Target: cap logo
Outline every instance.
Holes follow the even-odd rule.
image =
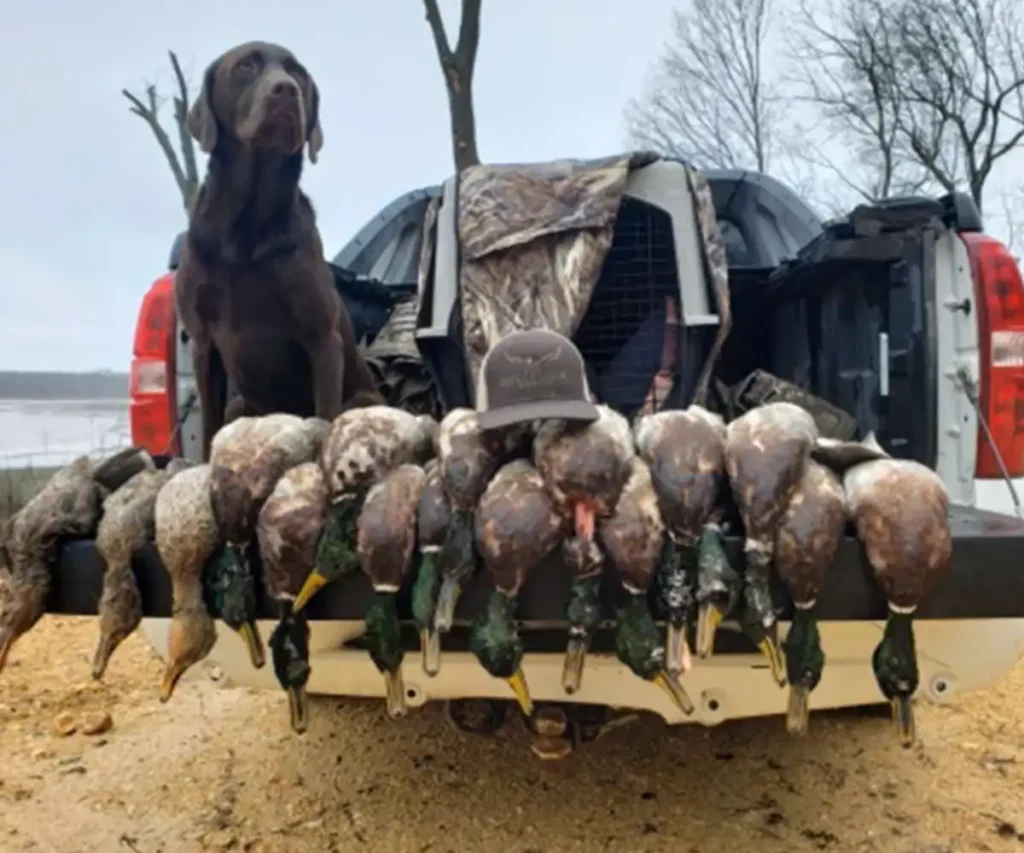
[[[561,355],[562,348],[558,347],[557,349],[551,350],[539,356],[531,354],[520,356],[516,356],[511,353],[503,353],[506,360],[515,365],[530,365],[534,367],[538,367],[548,361],[556,359]]]

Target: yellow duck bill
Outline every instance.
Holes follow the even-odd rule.
[[[696,633],[696,651],[699,658],[707,659],[713,654],[715,638],[719,627],[724,619],[724,614],[722,608],[712,601],[706,601],[699,606]]]
[[[176,662],[170,662],[166,667],[161,679],[160,686],[160,703],[166,703],[171,698],[180,679],[187,669],[186,665]]]
[[[305,686],[295,686],[287,689],[289,706],[290,724],[293,731],[298,734],[304,733],[308,726],[308,698]]]
[[[891,701],[892,714],[900,744],[904,748],[912,747],[916,738],[916,731],[911,696],[895,696]]]
[[[809,703],[810,695],[810,689],[803,685],[790,683],[786,720],[786,728],[790,735],[801,736],[806,735],[809,725],[810,707]]]
[[[666,693],[677,708],[689,717],[694,711],[694,705],[688,694],[675,675],[667,671],[663,671],[654,678],[654,683]]]
[[[318,572],[314,570],[306,579],[303,585],[295,599],[292,608],[292,613],[295,614],[302,610],[312,597],[318,593],[328,582],[328,579]]]
[[[532,716],[534,710],[534,706],[530,696],[524,672],[520,666],[513,675],[506,679],[523,713],[528,717]]]
[[[253,623],[245,623],[236,630],[246,647],[250,660],[254,668],[259,669],[265,665],[265,653],[258,629]]]
[[[676,626],[670,623],[667,628],[666,641],[666,653],[665,662],[666,670],[673,675],[677,675],[688,672],[692,666],[692,657],[686,634],[686,625]]]
[[[422,662],[422,669],[427,676],[433,678],[438,674],[441,666],[441,650],[440,635],[438,631],[432,628],[421,629],[420,635]]]

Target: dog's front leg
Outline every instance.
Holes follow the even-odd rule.
[[[195,376],[200,403],[202,426],[202,462],[208,462],[213,438],[224,423],[227,389],[227,380],[219,354],[212,342],[193,339],[192,350],[193,371]]]
[[[342,406],[344,373],[344,360],[342,343],[339,333],[332,331],[307,345],[312,368],[313,391],[315,416],[331,422],[341,413]]]

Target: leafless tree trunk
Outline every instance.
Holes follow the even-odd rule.
[[[850,126],[866,126],[861,113],[868,112],[869,130],[891,155],[916,164],[943,189],[965,188],[982,209],[985,185],[997,163],[1024,144],[1024,20],[1017,0],[857,0],[851,0],[846,12],[823,26],[816,5],[813,14],[805,8],[805,24],[809,37],[834,53],[829,66],[837,75],[813,97],[833,118]]]
[[[169,51],[169,56],[176,80],[177,94],[173,96],[174,118],[176,128],[177,148],[161,123],[160,110],[164,100],[154,84],[147,86],[143,98],[126,89],[121,91],[130,104],[130,111],[141,118],[150,128],[168,163],[180,192],[185,210],[189,212],[199,186],[199,180],[194,142],[187,128],[187,114],[189,103],[188,85],[177,57],[173,51]]]
[[[770,169],[779,141],[776,85],[764,68],[764,56],[772,10],[770,0],[689,0],[685,8],[674,12],[674,34],[660,60],[658,71],[644,96],[629,103],[626,110],[627,129],[636,144],[670,156],[686,159],[701,167]]]
[[[481,0],[461,0],[461,19],[457,44],[453,52],[450,46],[436,0],[424,0],[426,15],[432,33],[445,81],[448,97],[454,161],[457,172],[480,162],[477,146],[472,90],[473,75],[479,39]]]

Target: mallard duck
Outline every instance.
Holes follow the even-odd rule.
[[[57,558],[62,539],[93,535],[102,511],[103,489],[93,477],[93,464],[83,455],[54,474],[44,486],[8,523],[3,548],[4,552],[0,574],[0,673],[4,668],[13,644],[37,623],[45,611],[45,603],[51,587],[51,565]]]
[[[843,480],[848,509],[876,581],[885,595],[889,610],[883,636],[872,657],[872,667],[882,694],[890,701],[901,746],[911,747],[916,737],[911,701],[919,680],[912,622],[914,612],[925,597],[949,572],[952,544],[948,523],[948,494],[942,481],[934,471],[915,461],[883,458],[857,465],[846,472]]]
[[[444,491],[437,459],[429,461],[424,469],[426,476],[417,513],[418,542],[420,559],[412,591],[411,604],[412,614],[420,633],[422,667],[427,676],[434,677],[440,669],[441,655],[440,636],[435,623],[435,615],[441,583],[439,556],[452,516],[451,508]]]
[[[100,636],[92,666],[92,678],[100,681],[115,650],[136,628],[143,618],[142,599],[131,564],[132,556],[154,537],[154,516],[157,493],[174,474],[190,466],[186,460],[179,458],[171,461],[164,469],[144,468],[104,500],[101,518],[96,533],[95,545],[105,564],[102,591],[98,607]]]
[[[695,707],[675,675],[666,669],[666,652],[650,612],[647,594],[663,551],[665,528],[659,509],[658,497],[647,465],[638,456],[632,459],[631,474],[612,514],[598,522],[598,536],[605,551],[617,571],[626,594],[626,600],[616,616],[616,649],[618,658],[638,676],[661,687],[684,714],[691,714]]]
[[[665,411],[639,418],[633,429],[638,452],[649,467],[661,514],[669,533],[658,568],[660,598],[669,617],[666,645],[666,668],[673,675],[689,670],[691,657],[687,636],[697,603],[700,610],[697,631],[697,652],[706,658],[712,651],[715,630],[737,601],[743,584],[726,557],[720,526],[714,521],[716,505],[725,486],[725,423],[721,417],[695,404],[684,410]]]
[[[322,444],[320,463],[326,477],[331,501],[318,546],[315,564],[294,602],[293,611],[298,613],[326,583],[339,579],[359,566],[354,546],[357,518],[367,491],[393,469],[405,463],[423,464],[433,456],[438,424],[430,416],[412,414],[386,406],[369,406],[342,413],[332,424]]]
[[[305,732],[308,721],[308,703],[305,689],[310,673],[308,657],[308,624],[304,614],[292,614],[292,604],[312,566],[328,503],[327,481],[318,463],[306,462],[287,471],[278,481],[259,514],[257,532],[263,566],[263,579],[268,595],[279,603],[280,619],[269,640],[273,665],[278,682],[288,695],[291,727],[297,733]]]
[[[290,468],[314,458],[324,435],[323,420],[305,419],[289,414],[272,414],[260,417],[241,417],[221,429],[213,440],[210,457],[211,475],[210,482],[212,507],[227,548],[211,566],[207,586],[207,593],[213,612],[242,637],[254,667],[262,667],[265,661],[263,646],[256,624],[256,581],[246,552],[255,538],[258,513],[279,478]]]
[[[524,714],[531,717],[533,706],[521,664],[524,652],[515,620],[517,596],[528,577],[564,538],[565,519],[557,510],[540,474],[529,461],[520,459],[508,463],[499,469],[482,496],[475,514],[475,535],[480,556],[495,586],[485,612],[472,624],[469,647],[487,672],[509,684]]]
[[[397,596],[411,568],[416,545],[416,519],[426,475],[421,467],[409,463],[397,467],[369,490],[357,521],[357,554],[362,569],[371,581],[375,595],[365,614],[367,641],[371,658],[385,679],[388,716],[399,717],[406,713],[405,692],[401,669],[404,652],[401,643],[401,630],[398,615]]]
[[[784,644],[789,692],[787,728],[791,734],[804,734],[809,718],[809,696],[819,682],[824,664],[824,656],[813,608],[823,588],[827,573],[834,561],[845,531],[846,521],[845,495],[839,479],[823,465],[810,460],[784,514],[777,532],[774,556],[775,569],[786,587],[794,604],[794,616]]]
[[[160,683],[160,700],[167,703],[184,671],[209,655],[217,639],[214,621],[204,602],[202,577],[205,564],[221,549],[222,542],[213,513],[210,497],[210,464],[203,464],[181,471],[170,478],[157,494],[154,511],[155,544],[162,563],[170,576],[173,602],[172,616],[167,639],[167,663]]]
[[[570,695],[579,689],[591,634],[600,617],[599,594],[603,558],[594,538],[597,518],[606,516],[613,511],[630,473],[635,450],[629,422],[608,406],[598,405],[598,420],[583,425],[559,420],[545,421],[538,427],[533,445],[534,462],[559,510],[574,522],[574,535],[565,546],[566,561],[573,578],[567,610],[569,638],[563,671],[563,687]]]
[[[787,507],[800,482],[818,436],[815,422],[809,413],[793,404],[778,401],[748,411],[727,426],[726,463],[732,495],[742,520],[745,532],[744,604],[741,621],[745,629],[767,658],[774,678],[781,687],[786,684],[786,676],[770,589],[772,560],[777,531]]]

